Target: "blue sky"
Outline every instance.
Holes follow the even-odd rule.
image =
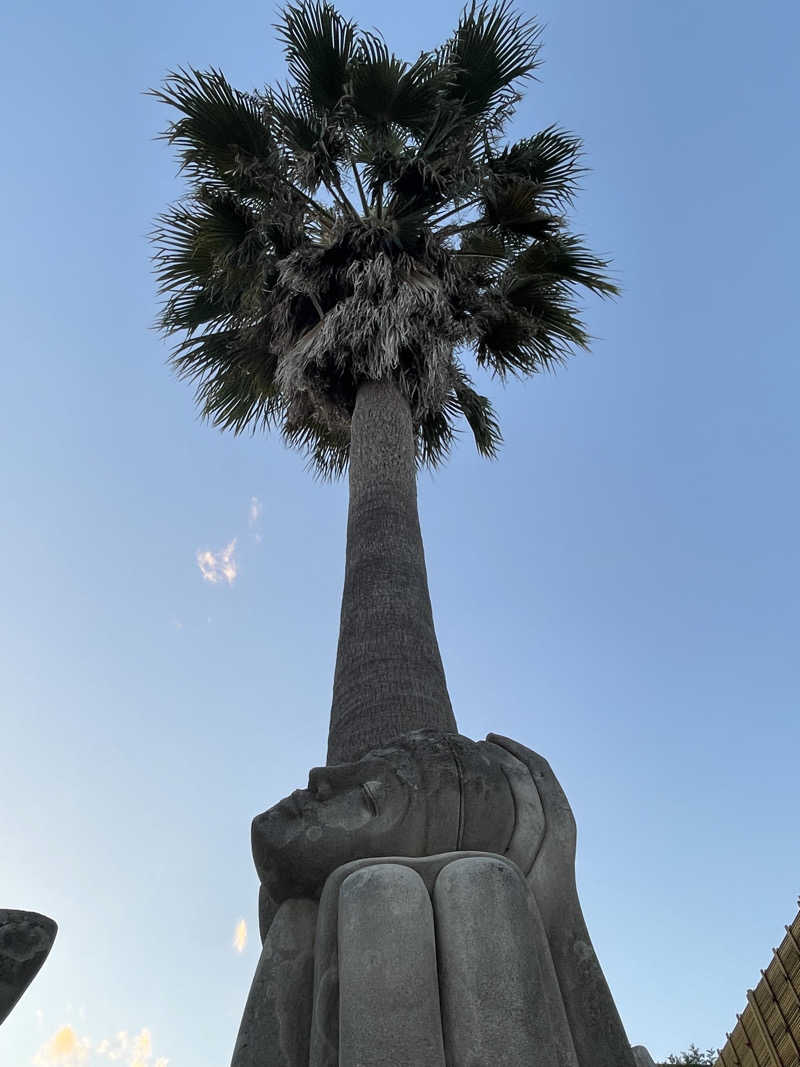
[[[468,736],[504,732],[545,754],[562,780],[579,822],[578,880],[590,930],[631,1039],[660,1056],[688,1045],[719,1046],[793,912],[800,885],[797,821],[799,544],[796,308],[798,7],[776,0],[757,11],[742,3],[548,0],[529,10],[544,22],[543,65],[515,119],[514,137],[557,122],[584,136],[590,172],[576,209],[576,227],[613,260],[625,293],[619,302],[586,304],[594,346],[557,375],[490,391],[501,413],[506,445],[497,464],[479,460],[466,440],[447,468],[420,481],[422,520],[438,631],[458,724]],[[225,437],[197,421],[190,390],[166,369],[146,238],[154,215],[181,190],[168,149],[154,138],[167,114],[141,92],[178,64],[220,67],[244,89],[284,77],[269,4],[140,3],[50,2],[13,7],[2,19],[7,163],[2,175],[7,253],[0,263],[5,330],[0,465],[5,501],[0,667],[4,764],[0,785],[1,906],[44,910],[61,924],[51,959],[0,1033],[0,1064],[120,1065],[212,1067],[228,1061],[257,955],[256,880],[249,853],[250,818],[299,785],[324,753],[342,577],[346,504],[344,485],[317,485],[278,440]],[[355,0],[341,8],[409,58],[441,41],[457,20],[457,4],[408,2],[383,9]],[[232,543],[233,580],[205,581],[196,556]],[[250,931],[241,952],[232,943],[240,919]]]

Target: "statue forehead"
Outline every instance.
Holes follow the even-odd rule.
[[[348,788],[353,784],[391,771],[400,782],[414,788],[425,786],[435,788],[437,782],[457,781],[462,787],[469,782],[486,781],[503,776],[494,746],[456,734],[444,734],[437,731],[421,730],[410,733],[366,754],[357,762],[316,769],[311,772],[310,781],[317,777],[327,781],[334,792]]]
[[[436,731],[420,730],[402,736],[384,746],[368,753],[355,763],[327,768],[333,778],[337,777],[337,771],[356,770],[367,773],[381,763],[389,765],[394,770],[408,772],[432,767],[468,765],[490,762],[479,744],[458,734],[443,734]]]

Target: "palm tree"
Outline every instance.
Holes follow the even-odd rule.
[[[178,150],[188,185],[186,196],[159,218],[155,234],[157,275],[165,301],[159,324],[178,340],[171,359],[179,375],[195,382],[201,412],[214,425],[235,431],[279,428],[286,442],[306,452],[312,468],[326,477],[350,473],[346,566],[327,762],[350,760],[404,732],[424,727],[456,731],[432,617],[416,498],[416,469],[443,463],[463,418],[483,456],[495,456],[502,437],[492,407],[474,388],[463,359],[502,379],[550,370],[589,340],[574,305],[576,292],[614,293],[606,267],[567,227],[566,217],[581,173],[579,139],[554,126],[509,145],[502,136],[520,98],[518,87],[537,67],[538,26],[514,13],[507,0],[466,7],[449,41],[410,64],[396,57],[378,35],[360,30],[325,1],[287,5],[276,28],[288,57],[289,83],[249,93],[233,88],[219,70],[177,69],[152,94],[179,113],[163,134]]]

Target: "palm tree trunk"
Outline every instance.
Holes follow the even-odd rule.
[[[345,577],[327,756],[328,765],[350,761],[408,731],[425,728],[457,733],[434,627],[418,516],[413,428],[409,406],[392,382],[371,382],[360,386],[352,419],[349,482],[350,490]]]

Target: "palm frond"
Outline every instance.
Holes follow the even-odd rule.
[[[509,0],[490,3],[485,0],[479,5],[473,0],[471,5],[463,11],[453,36],[440,53],[440,61],[453,68],[454,76],[449,95],[458,101],[465,112],[473,116],[490,113],[514,96],[513,84],[530,76],[537,65],[536,59],[540,29],[534,21],[513,13]]]
[[[246,363],[230,359],[214,373],[208,374],[201,379],[196,391],[196,398],[203,418],[219,429],[231,430],[237,435],[247,430],[255,433],[260,430],[268,430],[279,424],[285,409],[285,401],[278,391],[258,378]]]
[[[346,471],[349,460],[350,439],[348,427],[332,426],[317,414],[313,402],[306,395],[300,395],[295,400],[287,414],[282,433],[284,441],[288,446],[296,448],[306,454],[307,468],[324,481],[337,479]]]
[[[298,89],[305,95],[312,106],[322,112],[331,111],[339,104],[346,92],[349,66],[354,56],[357,32],[355,24],[344,19],[330,3],[315,1],[284,7],[281,21],[274,26],[284,45],[289,71]]]
[[[561,223],[561,219],[543,208],[538,198],[536,184],[526,179],[504,180],[488,188],[484,194],[482,223],[510,234],[542,240],[555,232]]]
[[[456,365],[454,369],[454,379],[451,396],[447,401],[445,407],[453,414],[462,415],[471,429],[478,452],[488,458],[495,458],[502,443],[502,434],[493,408],[488,398],[477,393],[470,379],[460,366]]]
[[[480,367],[501,378],[529,375],[555,367],[590,340],[579,315],[578,294],[614,295],[608,262],[589,251],[581,237],[569,234],[564,217],[581,173],[579,139],[554,126],[504,147],[501,137],[519,99],[518,87],[535,69],[539,28],[512,10],[509,0],[470,0],[448,42],[410,64],[394,54],[377,32],[361,32],[326,0],[296,0],[284,9],[277,30],[288,60],[289,82],[249,94],[233,88],[219,71],[177,70],[152,94],[178,113],[163,135],[177,150],[189,187],[183,200],[159,216],[154,235],[156,276],[164,300],[161,328],[179,338],[171,363],[180,377],[194,382],[200,411],[213,425],[236,432],[280,426],[285,442],[306,452],[310,466],[322,477],[338,477],[348,464],[350,422],[359,388],[366,381],[392,379],[410,404],[420,465],[438,465],[446,459],[464,419],[481,454],[495,456],[502,436],[490,401],[476,390],[456,354],[470,346]],[[349,197],[354,182],[359,208]]]
[[[447,411],[442,407],[425,412],[418,422],[416,430],[417,440],[417,462],[419,466],[427,466],[434,469],[442,465],[447,458],[455,440],[455,432]]]
[[[456,254],[460,265],[469,272],[477,284],[491,286],[497,279],[500,273],[508,264],[509,252],[501,235],[484,229],[474,229],[460,235],[460,245]]]
[[[259,195],[262,189],[249,175],[250,168],[257,160],[261,167],[272,157],[275,147],[262,115],[260,104],[254,96],[234,89],[221,72],[179,68],[169,74],[160,89],[148,93],[178,111],[182,117],[168,125],[161,137],[178,147],[183,169],[194,179],[202,182],[217,181],[245,194]]]
[[[307,96],[295,87],[277,87],[265,96],[269,115],[274,125],[276,136],[288,154],[293,175],[303,190],[313,194],[321,184],[328,184],[338,175],[337,164],[345,158],[348,148],[347,141],[336,125],[329,124],[312,105]]]
[[[518,255],[510,267],[510,274],[515,277],[506,293],[513,301],[512,292],[524,293],[527,286],[556,281],[564,282],[572,286],[581,286],[599,295],[618,295],[618,287],[606,276],[610,261],[599,258],[587,249],[580,236],[561,233],[554,233],[532,244]]]
[[[394,127],[407,131],[414,136],[421,136],[429,125],[431,113],[436,109],[438,94],[449,79],[449,73],[438,68],[434,57],[423,52],[413,66],[393,55],[379,35],[363,33],[359,40],[355,58],[350,69],[350,87],[349,102],[354,111],[357,122],[363,123],[373,135]]]
[[[231,266],[239,266],[256,260],[261,250],[255,216],[249,207],[231,195],[205,188],[200,190],[196,201],[176,205],[157,219],[158,225],[153,234],[157,278],[161,293],[168,293],[188,284],[212,284],[215,276]]]
[[[581,156],[581,140],[555,126],[550,126],[531,137],[523,139],[505,148],[496,156],[488,156],[487,165],[491,173],[501,179],[524,179],[534,184],[538,201],[543,204],[561,207],[572,203],[580,177],[586,170],[577,163]]]
[[[503,297],[496,295],[487,303],[476,318],[476,326],[474,347],[477,362],[502,378],[513,376],[525,376],[552,369],[564,362],[574,349],[588,347],[588,337],[574,307],[570,304],[566,292],[555,286],[548,291],[543,289],[536,300],[531,300],[526,308],[516,307]]]

